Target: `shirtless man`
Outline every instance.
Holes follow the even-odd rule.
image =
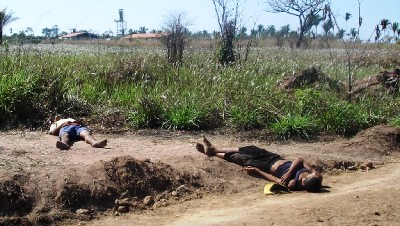
[[[216,156],[227,161],[235,163],[244,167],[244,170],[248,173],[254,173],[269,181],[271,181],[286,186],[291,190],[305,190],[309,192],[318,192],[321,188],[322,179],[323,179],[321,174],[313,168],[303,158],[298,157],[293,161],[285,160],[279,155],[260,148],[255,146],[250,146],[235,148],[223,148],[212,145],[203,135],[203,142],[195,144],[197,151],[209,156]]]
[[[60,116],[56,116],[55,120],[50,127],[49,134],[60,137],[55,146],[61,150],[69,150],[73,143],[80,140],[84,140],[94,148],[104,148],[107,144],[107,139],[99,141],[96,140],[86,126],[84,126],[81,122],[71,118],[63,119],[62,120]]]

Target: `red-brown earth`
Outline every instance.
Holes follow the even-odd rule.
[[[0,132],[0,225],[41,225],[45,224],[68,225],[400,225],[400,161],[400,128],[381,125],[366,130],[349,139],[337,137],[306,142],[296,141],[274,141],[262,135],[206,133],[210,140],[219,146],[241,146],[253,144],[281,154],[289,160],[301,155],[324,174],[324,193],[293,192],[289,194],[265,196],[262,191],[265,181],[248,175],[238,166],[213,157],[207,157],[196,151],[194,145],[201,135],[182,132],[170,132],[142,133],[114,135],[94,133],[97,138],[108,138],[109,143],[106,149],[93,149],[83,142],[78,142],[68,151],[60,151],[54,147],[56,138],[43,132]]]

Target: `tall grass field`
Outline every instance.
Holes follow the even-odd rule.
[[[295,137],[307,138],[321,133],[338,134],[354,133],[368,127],[383,123],[400,124],[400,99],[397,92],[389,94],[379,90],[363,92],[350,100],[346,98],[347,89],[333,90],[325,85],[304,87],[291,90],[281,90],[278,84],[285,78],[313,66],[339,84],[348,85],[349,70],[348,63],[351,59],[350,72],[353,80],[375,75],[384,70],[392,71],[400,66],[400,49],[396,46],[372,46],[349,59],[344,48],[328,49],[291,49],[262,46],[253,47],[246,61],[241,61],[229,67],[224,67],[219,64],[212,49],[188,47],[185,52],[182,65],[178,67],[168,64],[163,47],[61,44],[47,45],[40,45],[0,46],[0,120],[1,128],[6,129],[18,127],[29,128],[41,128],[55,115],[90,118],[115,117],[115,122],[131,129],[150,128],[160,128],[174,130],[199,130],[225,128],[236,130],[246,130],[267,129],[283,139]]]

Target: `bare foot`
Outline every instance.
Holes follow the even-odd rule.
[[[211,142],[207,140],[207,139],[204,135],[203,133],[202,137],[203,135],[203,142],[205,150],[205,154],[209,156],[211,156],[215,155],[215,151],[213,146],[212,146]]]
[[[211,147],[212,145],[207,139],[204,135],[204,133],[202,136],[204,145],[206,149]]]
[[[104,148],[107,144],[107,139],[104,139],[104,140],[97,142],[93,143],[92,146],[92,147],[97,148]]]
[[[70,146],[60,141],[57,141],[56,143],[56,147],[61,150],[66,150],[70,149]]]
[[[204,154],[206,154],[205,151],[204,145],[199,143],[196,143],[196,150],[201,153]]]

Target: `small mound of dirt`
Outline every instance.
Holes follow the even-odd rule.
[[[379,125],[362,131],[360,132],[348,142],[348,146],[357,146],[357,149],[364,150],[368,149],[370,153],[373,152],[382,155],[389,155],[392,153],[400,151],[400,127],[394,127],[387,125]]]
[[[19,173],[7,178],[0,180],[0,225],[18,223],[30,224],[51,223],[64,218],[90,219],[99,211],[113,210],[122,212],[142,210],[166,205],[184,199],[197,196],[196,189],[202,186],[201,178],[177,170],[166,164],[160,162],[154,163],[148,160],[140,161],[129,156],[121,156],[105,162],[101,161],[91,166],[84,172],[72,168],[66,170],[65,175],[39,175],[23,173]],[[38,184],[31,182],[36,180]]]
[[[338,82],[331,79],[322,72],[314,67],[312,67],[301,71],[301,72],[288,77],[284,78],[284,80],[279,83],[279,87],[283,90],[286,90],[306,87],[309,86],[316,87],[326,86],[331,89],[338,90],[342,90],[343,86]]]
[[[11,214],[19,216],[23,216],[28,214],[32,211],[34,199],[27,191],[23,186],[26,177],[20,174],[16,174],[12,178],[4,179],[0,180],[0,216]]]

